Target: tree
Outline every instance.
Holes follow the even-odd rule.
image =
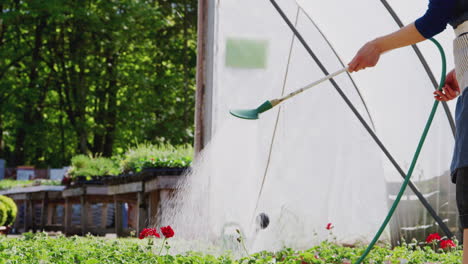
[[[190,0],[159,1],[117,0],[104,1],[92,0],[50,0],[18,1],[3,1],[0,6],[0,157],[6,158],[9,166],[28,164],[39,166],[57,166],[68,165],[70,157],[78,153],[108,156],[122,152],[130,145],[140,142],[183,144],[191,143],[193,136],[193,114],[195,81],[196,19],[196,1]]]

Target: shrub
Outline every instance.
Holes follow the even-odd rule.
[[[119,168],[117,164],[114,160],[108,158],[100,157],[95,157],[95,158],[84,155],[78,155],[73,157],[71,161],[71,168],[68,173],[71,177],[83,176],[89,179],[94,176],[98,176],[115,175],[119,174]]]
[[[121,161],[121,169],[123,173],[134,172],[139,172],[144,169],[152,167],[155,168],[183,168],[191,165],[193,154],[193,148],[189,145],[179,146],[175,147],[171,145],[162,145],[158,146],[149,144],[142,144],[134,148],[127,151]]]
[[[8,218],[8,214],[7,207],[3,202],[0,202],[0,226],[4,226]]]
[[[2,204],[5,205],[7,212],[7,218],[5,223],[4,224],[4,225],[9,226],[13,225],[15,221],[18,209],[17,210],[17,206],[13,199],[10,199],[12,198],[6,196],[0,195],[0,203],[4,203]]]
[[[91,159],[89,156],[83,155],[79,155],[72,157],[71,161],[73,168],[77,169],[81,169],[86,168],[88,164],[89,164]]]

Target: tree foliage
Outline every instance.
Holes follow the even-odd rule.
[[[6,218],[4,223],[0,225],[9,226],[13,226],[14,223],[16,218],[18,209],[16,204],[12,198],[2,195],[0,195],[0,204],[3,204],[4,208],[5,208]]]
[[[139,142],[166,143],[177,145],[191,143],[193,136],[193,117],[196,53],[196,0],[46,0],[24,1],[16,0],[0,1],[0,156],[7,159],[8,166],[27,164],[39,166],[58,166],[67,165],[71,157],[77,154],[97,154],[107,157],[121,153],[130,145],[135,145]]]

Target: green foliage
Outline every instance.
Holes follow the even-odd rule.
[[[158,263],[225,264],[264,264],[277,263],[298,264],[302,263],[331,264],[354,263],[364,250],[364,246],[352,248],[340,246],[329,242],[324,242],[307,250],[294,250],[289,248],[274,252],[261,252],[238,259],[229,254],[218,256],[214,256],[196,252],[190,252],[183,254],[158,256],[154,249],[148,246],[147,241],[134,239],[109,239],[94,237],[62,237],[50,238],[43,234],[26,233],[20,238],[14,238],[0,237],[0,263],[149,263]],[[365,264],[402,263],[420,264],[427,263],[452,264],[462,263],[462,252],[460,247],[450,250],[434,252],[430,247],[406,244],[392,249],[388,246],[376,247],[364,262]],[[178,240],[171,240],[172,249],[177,247]]]
[[[38,0],[34,1],[2,1],[0,11],[1,26],[0,31],[0,157],[6,158],[9,166],[28,164],[38,167],[60,167],[66,165],[72,157],[78,154],[110,156],[123,153],[128,144],[147,141],[153,143],[190,144],[193,138],[194,94],[195,86],[197,0],[167,0],[144,1],[135,0],[107,1],[94,0],[79,1]]]
[[[257,253],[239,260],[242,263],[272,263],[272,261],[276,263],[318,263],[322,264],[335,263],[339,264],[344,263],[355,263],[360,257],[365,250],[365,246],[352,247],[345,247],[325,241],[319,245],[303,251],[296,251],[289,248],[276,252],[263,252]],[[376,246],[371,252],[363,263],[401,263],[422,264],[431,263],[450,264],[461,263],[462,257],[462,251],[460,246],[450,249],[434,251],[431,247],[421,243],[405,244],[391,249],[390,245],[384,246]]]
[[[94,176],[105,176],[118,175],[122,173],[135,172],[139,172],[145,168],[184,168],[191,165],[193,153],[193,147],[186,145],[174,147],[168,144],[163,144],[158,146],[150,144],[141,144],[136,147],[127,151],[124,155],[111,158],[97,157],[94,158],[86,155],[80,155],[74,156],[71,160],[71,168],[68,173],[71,177],[83,176],[89,179]]]
[[[61,181],[51,180],[40,179],[34,180],[20,180],[2,179],[4,180],[0,180],[0,190],[11,189],[11,188],[20,187],[36,186],[41,185],[49,185],[56,186],[61,184]]]
[[[158,146],[149,144],[140,144],[135,148],[131,149],[125,153],[121,163],[121,168],[123,172],[139,172],[143,169],[148,168],[154,168],[158,167],[163,168],[183,168],[191,165],[193,154],[193,148],[189,145],[180,146],[176,147],[166,144]]]
[[[7,212],[7,218],[4,224],[6,226],[10,226],[14,224],[17,214],[18,208],[17,210],[17,206],[13,199],[10,198],[6,196],[0,195],[0,203],[4,203],[2,204],[5,205]]]
[[[32,185],[33,181],[31,180],[20,180],[2,179],[4,180],[0,180],[0,190],[10,189],[16,187],[22,187]]]
[[[0,202],[0,226],[4,226],[6,224],[8,217],[8,212],[7,205],[2,202]]]
[[[119,168],[116,162],[110,158],[98,157],[91,157],[84,155],[78,155],[73,157],[71,161],[71,167],[68,174],[73,177],[81,176],[85,177],[89,180],[94,176],[102,176],[119,175]]]

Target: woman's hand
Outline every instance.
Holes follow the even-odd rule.
[[[364,69],[368,67],[374,67],[377,63],[379,60],[380,56],[382,53],[382,51],[377,43],[378,42],[374,40],[367,43],[361,48],[352,60],[348,65],[349,67],[348,71],[351,73],[352,72],[356,72],[362,69]]]
[[[426,39],[421,35],[417,29],[414,23],[412,23],[388,35],[377,38],[376,39],[365,44],[358,52],[350,63],[348,64],[349,68],[348,72],[354,72],[368,67],[372,67],[376,65],[381,55],[386,52],[398,48],[403,47],[417,43]]]
[[[453,70],[447,74],[446,79],[445,85],[443,86],[442,91],[438,90],[434,92],[434,98],[439,101],[447,101],[451,100],[455,98],[460,94],[460,90],[456,77],[455,70]]]

